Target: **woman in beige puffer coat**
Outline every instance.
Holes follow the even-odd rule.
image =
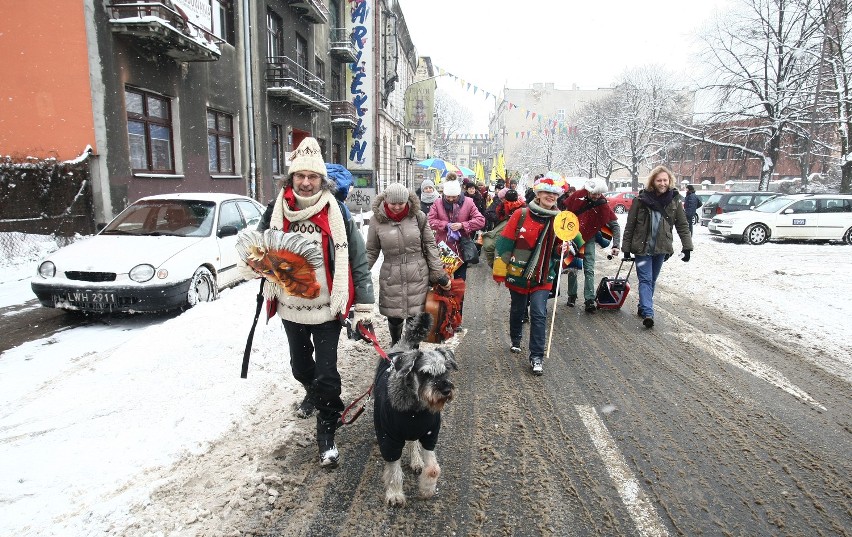
[[[381,252],[384,256],[379,277],[379,312],[388,318],[392,346],[400,339],[405,319],[424,311],[427,291],[431,285],[449,286],[449,275],[445,272],[439,256],[433,232],[429,226],[425,214],[421,211],[419,198],[400,183],[393,183],[377,196],[372,206],[373,214],[370,223],[366,244],[368,263],[371,269]]]

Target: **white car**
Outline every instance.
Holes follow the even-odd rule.
[[[30,286],[43,306],[88,312],[146,312],[170,310],[216,299],[219,290],[242,281],[237,265],[236,234],[246,227],[257,226],[265,208],[253,199],[235,194],[181,193],[146,197],[130,205],[97,234],[58,250],[43,260]]]
[[[771,239],[785,239],[834,240],[852,244],[852,195],[836,194],[799,194],[779,197],[768,200],[751,210],[721,214],[713,217],[708,226],[710,233],[728,238],[740,239],[751,244],[760,245]]]

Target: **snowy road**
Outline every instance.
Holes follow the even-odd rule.
[[[670,260],[663,269],[657,325],[652,332],[642,330],[635,315],[635,293],[621,312],[589,316],[560,306],[553,352],[544,378],[531,378],[522,359],[506,353],[506,291],[493,285],[482,267],[471,269],[466,325],[484,328],[470,331],[459,345],[459,397],[447,410],[437,453],[443,468],[437,499],[390,511],[381,504],[381,466],[368,414],[339,434],[344,466],[336,472],[317,471],[311,421],[295,420],[291,409],[301,396],[289,374],[283,330],[276,321],[258,328],[248,380],[239,380],[239,362],[254,307],[254,285],[244,285],[224,293],[220,300],[167,319],[135,318],[69,330],[7,350],[0,357],[0,535],[89,535],[388,534],[720,534],[846,534],[852,526],[847,501],[852,495],[852,393],[850,305],[837,297],[852,296],[852,248],[838,245],[771,244],[757,247],[718,242],[699,229],[692,263]],[[364,344],[343,341],[344,399],[351,399],[368,387],[376,357]],[[15,303],[0,285],[6,305]],[[615,266],[599,267],[599,278]]]

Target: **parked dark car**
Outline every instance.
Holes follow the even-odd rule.
[[[706,227],[714,216],[726,213],[748,210],[759,205],[767,200],[777,197],[780,194],[769,192],[716,192],[710,196],[700,209],[701,215],[701,225]]]

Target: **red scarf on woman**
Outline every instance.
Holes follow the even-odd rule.
[[[410,204],[406,203],[402,211],[398,213],[393,213],[385,201],[384,208],[387,216],[391,221],[399,222],[405,217],[409,214],[409,205]]]

